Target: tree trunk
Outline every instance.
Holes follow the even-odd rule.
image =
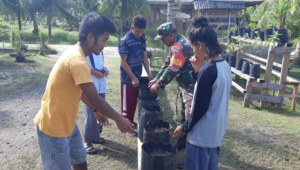
[[[120,41],[122,32],[122,20],[120,17],[119,23],[119,27],[118,32],[119,32],[118,39],[118,43]]]
[[[17,1],[17,5],[18,19],[19,29],[21,32],[21,23],[20,10],[20,4],[19,0]],[[22,39],[22,34],[20,33],[21,41]]]
[[[283,17],[283,21],[282,28],[284,28],[285,24],[286,16],[286,12]]]
[[[167,22],[171,22],[175,28],[176,9],[175,6],[175,0],[168,0],[167,15]],[[165,50],[168,54],[169,53],[169,49],[170,51],[169,46],[168,48],[165,44]]]
[[[51,36],[51,18],[52,17],[48,16],[48,33],[49,39]]]
[[[36,13],[35,12],[31,12],[31,17],[33,21],[33,26],[34,30],[31,32],[35,33],[38,33],[38,27],[36,17]]]
[[[167,16],[167,22],[171,22],[175,28],[175,23],[176,11],[175,4],[175,0],[168,0]]]

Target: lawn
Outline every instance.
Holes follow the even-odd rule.
[[[53,25],[51,32],[51,37],[48,42],[48,44],[57,44],[68,45],[72,45],[77,43],[78,33],[78,31],[66,31],[61,27],[54,27]],[[22,32],[21,30],[23,40],[25,44],[38,44],[39,42],[39,35],[37,34],[32,33],[33,28],[32,24],[23,24],[22,27]],[[17,27],[17,23],[15,22],[10,23],[5,21],[0,26],[0,42],[3,43],[9,43],[10,41],[10,36],[9,38],[11,27]],[[118,45],[117,40],[117,36],[113,35],[111,35],[109,40],[108,42],[108,46],[114,46],[116,47]],[[39,29],[43,31],[48,35],[48,31],[47,26],[39,25]],[[4,45],[0,44],[0,48],[3,48]]]
[[[243,108],[243,95],[232,86],[231,92],[228,125],[226,133],[221,148],[221,155],[219,164],[220,170],[261,169],[300,169],[300,130],[299,126],[300,120],[300,102],[299,97],[295,113],[290,110],[291,103],[290,99],[285,99],[285,103],[282,110],[278,110],[271,104],[265,109],[261,109],[258,102],[252,102],[250,108]],[[113,121],[110,121],[110,125],[104,128],[102,135],[106,140],[106,144],[102,145],[94,145],[99,152],[95,155],[87,155],[88,169],[115,170],[127,169],[132,170],[137,169],[137,139],[129,137],[120,133]],[[14,59],[4,54],[0,54],[0,97],[18,93],[19,91],[40,81],[46,81],[53,65],[56,60],[41,56],[32,56],[28,58],[26,63],[15,63]],[[166,89],[159,92],[160,101],[160,105],[164,107],[164,119],[172,124],[174,130],[179,124],[179,116],[176,112],[177,83],[174,80]],[[106,61],[106,65],[111,72],[107,79],[107,100],[116,111],[121,112],[120,102],[119,59]],[[152,61],[152,68],[153,76],[157,72],[165,56],[162,52],[154,51],[153,56],[161,59]],[[84,106],[81,102],[77,122],[83,136],[84,122]],[[294,68],[290,71],[289,75],[299,79],[300,70]],[[237,82],[244,87],[245,81],[241,80]],[[41,168],[33,163],[30,165],[36,169]],[[180,112],[180,98],[177,102]],[[254,93],[260,93],[260,90],[254,90]],[[179,152],[178,158],[183,154],[183,152]],[[174,144],[176,140],[170,141]],[[290,93],[290,86],[287,93]]]
[[[269,104],[268,108],[264,109],[260,109],[259,102],[252,102],[250,108],[244,108],[243,103],[244,95],[232,86],[231,92],[229,114],[228,124],[225,136],[221,146],[221,153],[219,165],[221,170],[229,170],[251,169],[255,170],[260,169],[300,169],[300,141],[300,103],[299,99],[300,95],[300,88],[298,92],[298,99],[296,111],[295,113],[290,110],[291,104],[291,100],[286,98],[282,110],[277,110],[273,104]],[[173,128],[176,128],[179,123],[179,116],[176,115],[176,110],[175,105],[177,88],[176,83],[172,83],[164,90],[159,93],[160,103],[165,109],[164,118],[172,123]],[[153,72],[158,71],[159,63],[162,63],[164,56],[159,52],[154,52],[154,56],[162,55],[160,61],[156,61],[153,64]],[[288,75],[300,80],[300,69],[293,68]],[[246,81],[240,80],[237,82],[245,88]],[[289,86],[286,93],[291,94],[293,88]],[[252,93],[261,93],[261,90],[255,89]],[[263,79],[264,73],[262,70],[261,76]]]

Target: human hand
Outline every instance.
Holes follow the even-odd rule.
[[[150,88],[150,91],[153,93],[158,93],[158,84],[157,83],[153,84]]]
[[[181,126],[178,126],[175,130],[172,136],[171,137],[171,138],[176,139],[177,139],[184,135],[185,134],[182,129]]]
[[[196,56],[193,56],[190,60],[191,63],[196,73],[197,72],[198,72],[201,68],[202,67],[205,60],[205,58],[200,58],[195,55]]]
[[[156,83],[156,81],[158,80],[154,79],[150,81],[149,81],[148,86],[150,89],[152,85]]]
[[[132,131],[133,129],[134,124],[131,123],[128,119],[121,116],[120,115],[118,120],[116,120],[116,122],[117,126],[122,133],[124,133]]]
[[[104,68],[105,72],[104,74],[105,78],[107,75],[108,77],[109,71],[105,66]]]
[[[101,125],[101,126],[105,126],[109,124],[109,121],[107,117],[103,115],[99,112],[97,111],[98,112],[94,112],[95,116],[97,120],[97,123]]]
[[[133,87],[138,87],[139,85],[139,80],[135,77],[136,78],[132,79],[132,83]]]
[[[100,71],[96,70],[92,70],[91,74],[92,73],[96,78],[103,78],[105,75]]]

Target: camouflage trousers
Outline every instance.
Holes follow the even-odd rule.
[[[187,118],[190,114],[191,110],[191,107],[193,99],[193,93],[194,87],[190,87],[188,88],[181,88],[182,102],[181,119],[181,123],[183,123]]]

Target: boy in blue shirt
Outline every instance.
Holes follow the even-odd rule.
[[[133,20],[133,24],[130,31],[122,38],[119,44],[118,49],[119,53],[121,57],[120,74],[121,82],[121,100],[122,116],[128,119],[136,125],[137,124],[133,121],[137,103],[138,92],[139,80],[141,76],[142,72],[142,68],[143,64],[148,75],[148,79],[151,80],[153,79],[150,72],[149,67],[149,63],[147,55],[146,46],[146,38],[144,32],[147,23],[145,18],[140,15],[136,15]],[[137,136],[137,134],[134,130],[130,132],[126,132],[128,136]]]

